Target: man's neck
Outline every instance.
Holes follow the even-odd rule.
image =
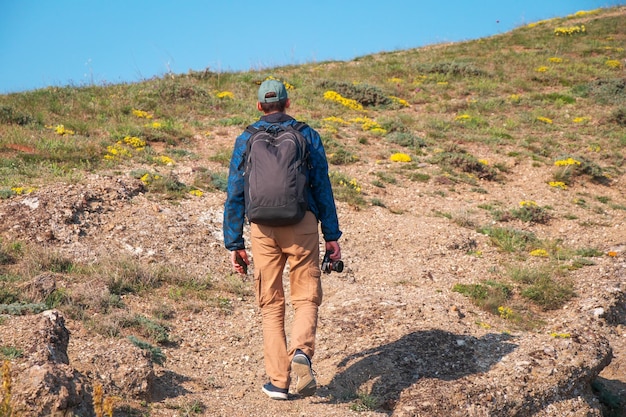
[[[291,120],[294,118],[290,116],[283,112],[274,112],[272,113],[265,114],[261,117],[261,121],[262,120],[269,123],[278,123],[286,121]]]

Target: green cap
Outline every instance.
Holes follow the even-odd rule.
[[[276,102],[287,99],[288,95],[284,84],[280,81],[273,79],[268,79],[263,82],[260,86],[258,92],[258,98],[259,102],[263,103],[267,103]]]

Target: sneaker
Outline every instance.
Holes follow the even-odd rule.
[[[315,394],[317,386],[313,372],[311,362],[308,356],[299,349],[297,349],[292,360],[292,369],[297,376],[296,387],[296,393],[306,397]]]
[[[271,398],[277,400],[284,400],[288,399],[288,389],[282,389],[275,386],[270,382],[269,382],[262,386],[262,391]]]

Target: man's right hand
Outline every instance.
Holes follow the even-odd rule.
[[[341,251],[339,243],[336,241],[328,241],[326,242],[325,243],[325,249],[327,252],[331,252],[330,256],[331,260],[336,261],[340,260],[341,258]]]
[[[239,250],[231,251],[231,263],[235,271],[240,274],[245,275],[247,274],[247,268],[250,263],[247,253],[244,248]]]

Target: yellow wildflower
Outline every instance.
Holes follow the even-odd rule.
[[[558,57],[550,57],[548,60],[549,62],[554,63],[562,63],[563,61],[563,59]]]
[[[349,181],[348,185],[354,190],[358,193],[360,193],[361,192],[361,188],[358,184],[357,180],[354,177],[353,179]]]
[[[387,130],[383,128],[379,127],[375,127],[369,130],[369,131],[374,134],[379,136],[383,136],[387,134]]]
[[[390,99],[394,102],[404,107],[410,107],[410,104],[405,100],[395,96],[390,96]]]
[[[605,63],[606,66],[613,69],[621,69],[622,67],[622,63],[618,60],[607,60]]]
[[[132,111],[133,115],[139,118],[153,119],[153,115],[145,111],[136,109],[133,109]]]
[[[390,160],[394,162],[411,162],[412,160],[410,156],[406,154],[402,153],[395,153],[390,156]]]
[[[549,335],[552,337],[557,338],[570,338],[571,336],[571,334],[569,333],[561,333],[553,332]]]
[[[562,27],[558,27],[554,29],[554,34],[557,36],[563,35],[567,36],[571,36],[575,34],[582,34],[586,32],[586,29],[584,25],[579,25],[581,26]]]
[[[547,257],[549,256],[548,252],[544,249],[535,249],[530,252],[530,256],[539,257]]]
[[[489,165],[489,164],[488,160],[484,159],[478,159],[478,162],[483,165]]]
[[[570,157],[567,157],[569,158],[563,160],[559,160],[555,161],[555,166],[562,166],[577,165],[581,165],[581,162]]]
[[[190,190],[189,193],[195,196],[200,197],[204,194],[203,193],[201,190],[193,189],[195,190]]]
[[[234,99],[234,95],[232,92],[228,91],[222,91],[217,94],[217,97],[221,99],[227,98],[232,99]]]
[[[573,123],[584,123],[590,120],[590,118],[588,117],[576,117],[572,119]]]
[[[513,314],[513,310],[511,308],[502,306],[499,306],[498,309],[499,314],[501,318],[506,319],[510,318]]]
[[[568,15],[567,17],[570,18],[574,18],[586,16],[596,14],[600,12],[600,9],[594,9],[596,10],[586,11],[578,11],[572,15]]]
[[[129,145],[137,150],[143,150],[146,145],[145,141],[137,137],[131,136],[127,136],[122,139],[124,143]]]
[[[536,72],[546,72],[550,69],[546,66],[540,66],[535,69]]]
[[[73,135],[76,133],[72,130],[68,129],[65,128],[63,124],[59,124],[59,125],[52,127],[50,126],[49,128],[53,129],[55,133],[61,136],[68,135]]]
[[[355,100],[346,98],[342,96],[338,93],[334,91],[330,90],[324,93],[324,99],[329,101],[333,101],[338,103],[353,110],[363,110],[363,106]]]
[[[379,124],[375,121],[367,117],[357,117],[357,118],[350,119],[351,124],[352,123],[362,124],[361,125],[362,130],[384,135],[388,132]]]
[[[167,156],[161,155],[155,158],[155,160],[156,162],[161,164],[164,165],[174,165],[174,160]]]
[[[545,117],[542,117],[540,116],[535,119],[537,120],[547,124],[552,124],[553,122],[553,120],[549,118]]]
[[[117,157],[128,157],[128,158],[132,157],[132,156],[131,152],[119,143],[114,144],[116,145],[111,145],[107,146],[107,151],[109,156],[105,155],[105,159],[111,160],[116,158]]]
[[[567,185],[563,182],[559,181],[552,181],[548,183],[550,186],[556,188],[567,189]]]
[[[531,200],[527,200],[523,201],[520,201],[519,206],[522,207],[536,207],[538,206],[536,202]]]
[[[322,118],[322,122],[333,123],[339,124],[348,125],[351,123],[339,117],[331,116],[323,119]]]
[[[471,120],[471,116],[467,114],[462,114],[457,116],[456,115],[455,120],[461,121],[464,121]]]

